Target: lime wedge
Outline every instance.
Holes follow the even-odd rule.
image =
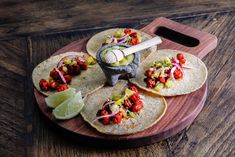
[[[72,118],[79,114],[79,113],[82,109],[84,105],[84,104],[81,93],[80,91],[73,96],[65,101],[54,109],[53,112],[52,112],[56,119],[64,120]]]
[[[62,103],[66,100],[74,95],[75,95],[76,91],[74,88],[69,88],[69,89],[59,92],[56,93],[51,95],[46,98],[45,99],[47,106],[53,108],[57,107],[58,105]]]

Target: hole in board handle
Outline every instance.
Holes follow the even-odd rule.
[[[155,32],[156,35],[160,36],[177,43],[188,47],[195,47],[199,45],[199,43],[200,43],[198,39],[194,38],[189,36],[176,31],[170,29],[166,27],[161,26],[157,28]]]

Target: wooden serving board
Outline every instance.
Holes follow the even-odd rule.
[[[45,104],[44,96],[40,94],[35,89],[35,96],[40,109],[45,116],[54,124],[68,135],[82,141],[82,142],[97,146],[122,147],[135,147],[150,144],[165,139],[177,133],[193,122],[193,121],[203,108],[207,95],[207,82],[200,89],[190,94],[181,96],[171,97],[167,97],[166,99],[168,106],[166,113],[162,119],[154,126],[142,132],[136,134],[124,136],[110,136],[102,134],[97,131],[84,121],[80,115],[70,120],[64,121],[59,121],[54,119],[49,108]],[[202,58],[217,46],[217,38],[212,35],[178,23],[162,17],[156,19],[151,23],[143,28],[141,30],[149,34],[154,35],[159,34],[162,38],[163,42],[158,47],[158,49],[170,49],[181,50],[195,55]],[[89,38],[85,38],[79,41],[75,41],[57,51],[54,55],[70,51],[86,51],[85,46]]]

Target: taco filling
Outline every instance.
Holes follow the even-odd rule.
[[[207,78],[207,69],[204,63],[200,59],[195,56],[191,54],[176,50],[164,49],[166,50],[159,50],[155,53],[152,53],[142,62],[137,70],[137,74],[135,78],[130,78],[130,82],[149,92],[164,96],[171,96],[187,94],[192,92],[200,88],[205,82]]]
[[[140,89],[137,90],[136,86],[130,85],[127,81],[123,80],[119,80],[117,84],[113,87],[105,86],[92,93],[88,95],[84,99],[84,106],[81,112],[81,114],[85,121],[102,133],[116,135],[124,135],[131,134],[142,131],[152,126],[158,122],[162,117],[165,113],[167,106],[164,97],[159,97],[155,95],[147,93]]]
[[[70,55],[62,58],[57,65],[58,66],[54,68],[50,71],[48,80],[42,79],[41,79],[39,83],[40,89],[43,91],[56,90],[59,92],[68,89],[68,85],[70,84],[72,80],[72,76],[76,76],[80,74],[82,70],[83,71],[86,71],[88,67],[88,65],[94,65],[95,63],[95,61],[91,59],[93,57],[88,57],[87,60],[83,58],[76,55]]]
[[[93,58],[86,53],[80,52],[67,52],[62,54],[51,57],[37,65],[34,69],[32,74],[32,78],[34,85],[39,92],[47,96],[68,89],[69,87],[74,88],[78,91],[81,91],[82,97],[86,96],[86,95],[95,90],[102,87],[105,84],[106,80],[105,76],[102,72],[102,70]]]
[[[105,101],[103,105],[102,104],[102,109],[98,110],[98,111],[96,115],[97,116],[95,120],[99,120],[103,125],[107,125],[112,123],[115,124],[119,124],[124,120],[129,118],[133,118],[141,111],[144,106],[143,100],[143,96],[141,97],[138,93],[138,89],[134,86],[130,86],[130,87],[125,89],[125,93],[122,95],[117,95],[113,96]]]
[[[135,45],[139,44],[142,40],[141,36],[139,35],[141,34],[137,34],[139,33],[131,30],[131,29],[125,28],[127,29],[121,29],[115,32],[114,35],[108,35],[106,36],[104,41],[102,45],[104,45],[116,43],[121,43],[129,45]]]
[[[118,43],[130,46],[139,44],[140,43],[144,41],[146,41],[152,38],[152,36],[142,31],[134,29],[126,28],[112,28],[114,29],[109,29],[96,34],[87,42],[86,49],[89,54],[93,57],[96,58],[96,55],[99,49],[105,45],[113,44],[117,44]],[[150,48],[142,51],[141,54],[141,58],[142,60],[146,58],[150,53],[155,51],[156,50],[156,46],[154,46]]]
[[[184,76],[184,70],[190,69],[190,67],[188,67],[184,66],[186,62],[186,58],[185,60],[183,53],[179,53],[175,56],[177,57],[173,57],[170,59],[169,57],[165,57],[165,59],[163,60],[153,62],[149,69],[146,70],[144,74],[147,77],[143,79],[146,84],[147,89],[148,88],[152,88],[157,91],[159,91],[163,88],[171,88],[173,84],[173,81],[171,80],[176,80],[180,81]]]

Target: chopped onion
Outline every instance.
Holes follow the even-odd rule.
[[[174,71],[176,70],[176,66],[175,66],[171,69],[170,74],[170,78],[173,79],[174,77]]]
[[[111,117],[118,113],[120,111],[115,112],[107,115],[106,115],[95,117],[97,118],[93,120],[93,122],[100,119],[107,117]]]
[[[141,95],[138,96],[142,99],[145,99],[145,96]]]
[[[117,38],[118,42],[122,41],[122,40],[127,38],[129,35],[127,34],[122,37],[120,38]]]
[[[188,66],[184,66],[181,68],[189,69],[193,69],[193,68]]]
[[[86,60],[84,58],[80,57],[79,56],[79,60],[82,62],[86,62]]]
[[[119,43],[125,43],[127,40],[127,38],[122,39],[124,40],[119,41]]]
[[[115,101],[108,101],[110,102],[106,102],[103,106],[102,108],[104,108],[109,105],[115,103]]]
[[[65,84],[67,83],[63,75],[60,71],[60,69],[59,71],[56,67],[55,70],[57,71],[60,76],[62,80]]]
[[[177,63],[173,63],[171,64],[175,66],[179,69],[182,70],[181,66]]]

